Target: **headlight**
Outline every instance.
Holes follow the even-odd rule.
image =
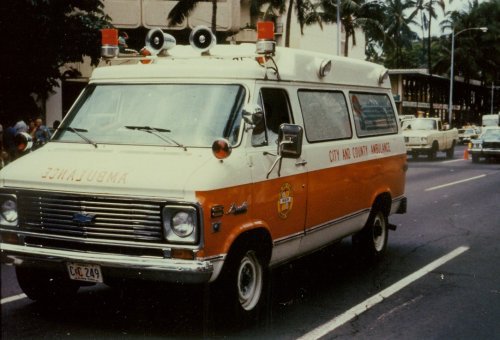
[[[198,240],[198,220],[196,208],[187,206],[165,206],[163,209],[163,226],[165,239],[169,242],[195,244]]]
[[[425,137],[421,137],[421,143],[426,144],[427,142],[427,138]]]
[[[18,223],[18,216],[17,205],[15,196],[9,195],[2,196],[0,198],[0,225],[7,226],[16,226]]]

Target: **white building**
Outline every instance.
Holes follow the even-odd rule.
[[[127,30],[143,27],[148,28],[159,27],[175,36],[177,32],[195,27],[199,25],[211,26],[212,8],[212,1],[199,2],[189,17],[181,24],[173,27],[168,26],[167,18],[171,10],[179,2],[175,0],[103,0],[105,7],[105,11],[112,19],[112,23],[116,28]],[[217,0],[217,31],[234,34],[225,43],[256,42],[256,35],[255,26],[257,21],[261,20],[266,8],[261,8],[261,14],[253,17],[250,12],[250,0]],[[302,36],[295,12],[293,13],[290,25],[290,47],[333,54],[337,54],[337,24],[324,25],[322,30],[318,25],[306,26]],[[46,102],[46,121],[50,126],[56,120],[60,120],[67,111],[81,89],[85,86],[92,71],[90,62],[79,64],[66,64],[67,71],[72,68],[78,70],[82,76],[78,78],[68,78]],[[275,35],[278,46],[285,46],[286,11],[281,15],[275,12]],[[352,38],[349,47],[349,57],[365,60],[365,45],[363,32],[358,31],[357,46],[352,46]],[[345,33],[341,31],[340,55],[344,54]]]

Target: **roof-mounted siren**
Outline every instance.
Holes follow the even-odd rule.
[[[190,45],[196,50],[201,52],[202,54],[206,54],[216,43],[216,37],[208,27],[204,26],[196,26],[191,32],[189,38]]]
[[[275,48],[276,44],[274,38],[274,23],[271,21],[267,21],[263,22],[257,22],[257,34],[256,53],[261,54],[275,54]]]
[[[101,29],[102,46],[101,47],[101,56],[104,58],[113,58],[117,57],[119,52],[118,31],[117,29],[109,28]]]
[[[176,45],[176,39],[171,35],[164,32],[159,28],[152,28],[147,34],[145,42],[146,48],[152,55],[157,55],[162,54],[167,55],[168,53],[167,51],[172,48]]]

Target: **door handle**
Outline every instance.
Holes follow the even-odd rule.
[[[307,163],[307,161],[303,159],[301,160],[296,162],[295,165],[298,166],[305,166]]]

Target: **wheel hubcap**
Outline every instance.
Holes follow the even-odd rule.
[[[374,221],[373,230],[373,238],[374,246],[377,252],[378,252],[382,251],[385,245],[386,230],[384,221],[379,217],[381,216],[377,216]]]
[[[243,258],[239,267],[237,280],[239,301],[243,309],[248,311],[253,309],[259,301],[262,290],[262,268],[254,252],[248,252]]]

